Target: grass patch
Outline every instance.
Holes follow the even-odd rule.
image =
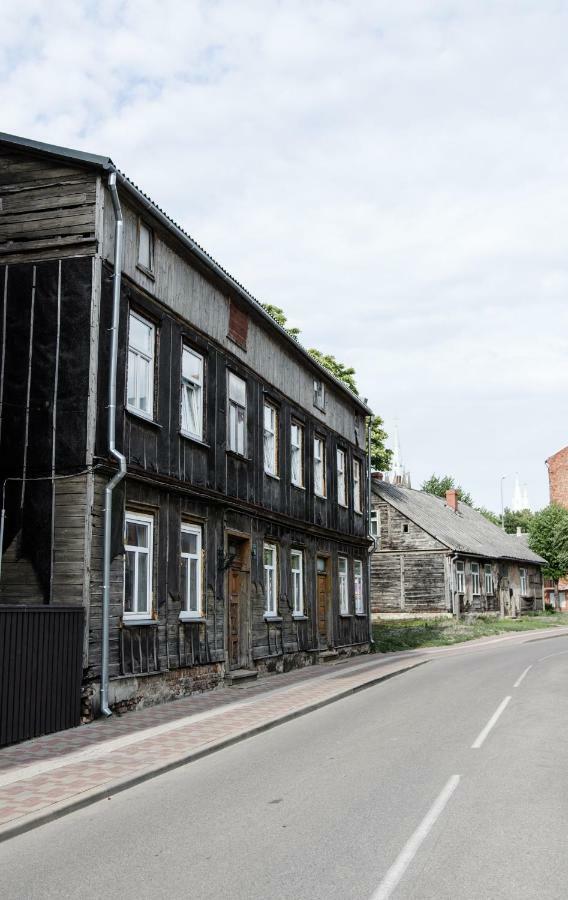
[[[475,618],[457,621],[445,618],[427,619],[386,620],[378,622],[373,625],[375,648],[378,652],[389,652],[405,650],[421,647],[446,646],[482,637],[512,632],[564,626],[568,626],[568,614],[563,613],[551,614],[542,613],[525,615],[515,619],[501,619],[481,615]]]

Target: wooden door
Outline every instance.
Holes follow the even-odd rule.
[[[228,577],[229,579],[229,621],[228,625],[229,635],[229,668],[238,668],[240,664],[240,614],[242,579],[241,566],[233,564],[229,569]]]
[[[318,615],[318,630],[320,646],[328,646],[328,608],[329,596],[327,567],[323,571],[320,567],[323,562],[324,566],[326,561],[318,560],[317,587]]]

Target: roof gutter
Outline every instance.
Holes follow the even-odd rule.
[[[114,235],[115,239],[114,254],[113,295],[110,356],[108,391],[108,444],[109,454],[119,463],[119,469],[105,486],[104,523],[103,587],[102,596],[101,680],[100,689],[100,708],[103,715],[108,717],[112,714],[109,705],[108,689],[109,685],[109,644],[111,543],[113,491],[126,474],[126,460],[123,454],[116,449],[116,394],[121,276],[122,268],[123,218],[116,185],[116,171],[111,171],[108,178],[108,185],[112,200],[115,219]]]

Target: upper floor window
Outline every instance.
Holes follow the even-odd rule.
[[[264,405],[264,467],[266,473],[276,476],[278,475],[278,414],[276,408],[272,405],[266,402]]]
[[[265,616],[277,616],[277,605],[277,550],[276,545],[265,543],[263,549],[264,582],[265,594]]]
[[[138,234],[138,265],[151,274],[154,270],[154,235],[152,229],[139,219]]]
[[[456,589],[458,593],[463,594],[465,593],[465,566],[463,561],[459,560],[455,563],[456,567]]]
[[[479,564],[475,562],[471,562],[472,587],[472,591],[473,595],[480,595],[480,585]]]
[[[362,509],[362,495],[361,474],[362,468],[360,460],[353,460],[353,499],[355,513],[361,513]]]
[[[348,582],[348,561],[346,557],[338,556],[339,596],[339,612],[344,615],[349,613]]]
[[[346,474],[345,470],[346,464],[346,455],[344,450],[337,448],[337,481],[338,503],[343,506],[347,506],[347,495]]]
[[[494,591],[493,580],[492,567],[490,563],[486,563],[484,567],[484,571],[485,593],[488,595],[492,595]]]
[[[326,399],[325,394],[325,386],[322,380],[314,379],[314,406],[325,413],[325,403]]]
[[[378,538],[380,530],[380,516],[379,511],[380,510],[376,509],[371,512],[371,535]]]
[[[181,588],[182,612],[179,617],[198,618],[202,617],[202,573],[201,568],[202,530],[200,526],[189,524],[183,524],[181,528]]]
[[[124,618],[150,619],[152,614],[152,594],[151,590],[152,574],[153,516],[127,511],[125,518],[124,594]]]
[[[231,300],[229,302],[229,320],[228,337],[244,350],[246,351],[247,347],[247,343],[249,322],[249,318],[246,312],[241,309]]]
[[[233,373],[229,371],[228,378],[229,412],[229,432],[228,449],[243,456],[246,452],[246,382],[242,379]]]
[[[322,498],[326,498],[326,464],[325,441],[319,437],[314,437],[314,492]]]
[[[521,595],[525,596],[529,593],[528,584],[528,574],[526,568],[520,568],[520,585]]]
[[[299,487],[304,487],[304,430],[301,425],[292,421],[291,426],[291,480],[293,484]]]
[[[353,564],[354,570],[354,585],[355,607],[355,613],[360,614],[364,613],[363,590],[363,564],[361,560],[354,560]]]
[[[154,361],[155,347],[155,328],[153,324],[135,312],[131,311],[129,317],[128,369],[127,386],[127,408],[150,419],[153,415]]]
[[[293,616],[304,616],[303,572],[303,555],[302,551],[296,550],[291,550],[291,585],[293,604]]]
[[[203,435],[203,399],[204,377],[204,358],[186,346],[182,352],[181,400],[181,431],[202,441]]]

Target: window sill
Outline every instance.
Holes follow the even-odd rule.
[[[146,415],[140,411],[126,405],[125,409],[128,415],[134,417],[144,423],[158,429],[163,429],[163,426],[161,425],[151,417]]]
[[[348,510],[348,504],[345,504],[338,501],[338,507],[342,508],[340,509]]]
[[[270,472],[265,469],[264,474],[268,477],[274,479],[272,480],[280,481],[280,476],[271,472]]]
[[[155,276],[152,270],[148,269],[142,263],[136,263],[136,269],[140,271],[147,277],[153,281],[155,281]]]
[[[227,455],[235,458],[239,460],[247,462],[252,462],[251,458],[231,449],[227,448],[226,453]]]
[[[292,617],[294,621],[308,621],[308,617],[306,615],[302,614],[298,614],[292,613]]]
[[[363,516],[363,512],[360,510],[354,509],[354,512],[356,515]],[[402,533],[406,533],[408,532],[404,532]]]
[[[277,615],[267,614],[265,613],[263,617],[266,622],[278,623],[283,621],[282,617]]]
[[[202,623],[206,623],[206,619],[204,617],[191,615],[180,611],[179,617],[179,621],[183,623],[196,623],[200,624]]]
[[[354,614],[350,613],[344,613],[340,612],[339,614],[340,618],[352,618]]]
[[[304,492],[307,490],[306,489],[305,485],[302,485],[291,482],[291,486],[296,489]]]
[[[132,618],[123,616],[122,621],[122,626],[125,627],[151,626],[158,627],[158,620],[148,617],[139,617],[133,616]]]
[[[320,494],[314,491],[314,496],[319,499],[323,500],[327,500],[327,496],[325,495]]]
[[[355,617],[360,618],[367,618],[368,616],[368,614],[364,611],[360,611],[362,612],[357,612],[355,613]]]
[[[204,441],[202,439],[180,430],[179,435],[186,440],[197,444],[203,448],[210,449],[210,445]]]

